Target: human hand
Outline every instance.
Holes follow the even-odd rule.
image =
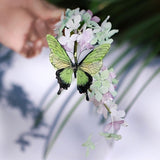
[[[60,9],[42,0],[14,0],[14,2],[11,0],[0,0],[1,5],[0,8],[0,42],[6,46],[26,57],[32,57],[40,53],[41,50],[43,46],[47,46],[46,39],[45,37],[47,33],[53,34],[54,25],[60,18],[63,11],[63,9]]]

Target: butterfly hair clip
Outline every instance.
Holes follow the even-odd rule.
[[[88,92],[93,81],[93,76],[101,70],[102,66],[102,61],[109,50],[111,44],[113,40],[110,37],[119,31],[117,30],[111,30],[111,24],[112,23],[108,22],[109,16],[103,21],[101,25],[99,25],[100,18],[96,16],[93,16],[93,14],[90,10],[86,11],[84,10],[80,10],[78,8],[74,10],[67,9],[64,16],[63,14],[60,21],[57,24],[55,29],[56,37],[52,36],[53,35],[48,34],[46,38],[51,52],[49,57],[51,63],[57,71],[56,72],[56,77],[58,81],[60,87],[57,93],[61,94],[62,90],[70,87],[72,80],[72,74],[77,80],[77,88],[80,94],[85,93],[86,95],[86,100],[89,100]],[[79,58],[85,51],[89,52],[80,60]],[[70,52],[71,58],[69,55]]]
[[[88,88],[89,90],[93,80],[92,75],[96,74],[101,68],[102,66],[102,61],[105,56],[110,48],[110,44],[103,44],[97,47],[90,52],[79,62],[78,63],[77,54],[75,50],[73,54],[74,56],[74,62],[72,62],[72,61],[65,50],[61,45],[56,39],[56,38],[51,35],[47,35],[47,41],[51,52],[50,55],[50,61],[56,70],[57,69],[56,73],[56,77],[58,81],[60,87],[58,93],[59,95],[63,89],[68,89],[68,88],[71,84],[72,80],[72,76],[74,73],[74,77],[77,78],[77,88],[80,94],[85,93],[86,95],[86,100],[89,100],[88,93]]]

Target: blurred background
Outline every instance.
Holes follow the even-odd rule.
[[[94,106],[84,100],[79,105],[66,124],[56,140],[47,158],[48,160],[55,159],[59,160],[74,159],[80,160],[83,159],[95,160],[99,159],[104,160],[126,160],[131,159],[144,160],[149,159],[160,160],[160,155],[159,151],[160,145],[160,127],[159,123],[160,103],[160,45],[160,1],[156,0],[132,0],[128,1],[124,0],[88,0],[76,2],[71,0],[67,1],[59,0],[49,1],[49,2],[65,8],[74,8],[79,7],[82,9],[91,9],[95,14],[103,19],[109,15],[114,29],[119,29],[119,33],[113,37],[114,41],[110,52],[104,60],[106,67],[114,67],[119,83],[117,87],[118,94],[116,101],[121,109],[125,109],[127,113],[126,120],[129,126],[121,129],[119,133],[122,135],[122,140],[116,142],[111,146],[97,134],[103,131],[104,122],[101,117],[97,114]],[[81,96],[77,93],[75,81],[71,86],[70,89],[57,98],[56,94],[58,86],[55,76],[55,71],[49,61],[49,48],[44,48],[39,56],[29,59],[25,58],[0,44],[0,159],[9,160],[13,159],[18,160],[27,160],[42,159],[46,150],[57,133],[60,125],[70,110]],[[85,149],[82,145],[92,133],[96,146],[95,150],[90,152],[88,157],[85,156]]]

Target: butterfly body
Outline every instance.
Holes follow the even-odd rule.
[[[47,35],[47,40],[50,50],[51,50],[50,57],[51,64],[57,69],[56,73],[56,77],[58,81],[60,87],[58,93],[56,94],[60,94],[63,89],[68,89],[68,87],[70,87],[72,80],[72,76],[74,73],[74,76],[77,80],[77,88],[80,94],[85,93],[86,95],[86,99],[89,100],[88,93],[89,92],[87,92],[91,85],[93,80],[92,75],[96,74],[101,68],[102,66],[102,60],[108,51],[110,46],[109,44],[105,44],[100,46],[96,48],[92,51],[85,57],[83,59],[79,64],[76,55],[76,51],[74,54],[73,52],[75,63],[73,63],[63,48],[57,40],[51,35]]]
[[[71,66],[73,70],[74,75],[75,79],[77,77],[76,74],[78,67],[78,65],[77,64],[73,64],[72,62],[72,66]]]

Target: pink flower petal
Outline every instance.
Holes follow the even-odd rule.
[[[106,66],[102,66],[101,70],[103,71],[107,69],[107,67]]]
[[[100,18],[96,16],[95,16],[91,18],[91,20],[96,22],[96,23],[100,22]]]
[[[87,10],[87,14],[88,12],[91,16],[92,17],[93,16],[93,12],[91,10]]]
[[[113,97],[111,93],[109,92],[108,92],[104,94],[103,97],[102,101],[113,100]]]
[[[107,132],[112,128],[110,127],[113,127],[115,131],[119,130],[121,126],[122,123],[123,125],[124,121],[125,120],[119,120],[121,121],[117,121],[111,122],[105,126],[104,131]]]
[[[125,120],[120,120],[122,121],[117,121],[113,122],[113,126],[115,130],[119,130],[121,126],[122,123],[123,125],[124,121]]]
[[[111,129],[112,125],[112,123],[110,123],[106,125],[104,129],[105,132],[107,132]]]

